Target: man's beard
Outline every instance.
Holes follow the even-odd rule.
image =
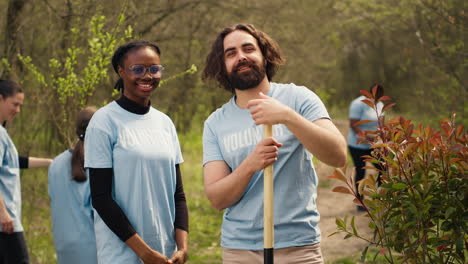
[[[229,85],[232,90],[236,89],[241,90],[246,90],[251,89],[257,87],[261,83],[264,78],[266,73],[264,67],[259,67],[256,63],[248,61],[244,61],[246,62],[239,63],[236,67],[232,72],[228,74]],[[249,71],[240,73],[236,70],[245,65],[251,68]]]

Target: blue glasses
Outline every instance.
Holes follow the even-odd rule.
[[[164,70],[164,67],[161,65],[152,65],[148,67],[147,67],[143,65],[134,65],[129,68],[129,70],[132,72],[135,77],[140,78],[144,77],[147,71],[153,77],[155,77]]]

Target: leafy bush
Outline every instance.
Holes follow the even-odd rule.
[[[455,126],[455,113],[451,119],[440,121],[440,129],[413,125],[411,120],[407,120],[403,117],[397,117],[385,122],[382,113],[378,113],[379,117],[379,127],[377,131],[367,131],[363,132],[376,134],[376,138],[372,144],[372,156],[367,156],[367,161],[378,165],[378,169],[373,166],[365,167],[378,171],[379,176],[369,176],[359,182],[358,192],[365,196],[361,200],[354,188],[354,168],[336,169],[330,178],[342,181],[346,185],[334,187],[333,191],[353,195],[355,202],[363,206],[370,220],[369,227],[374,233],[373,238],[365,238],[358,233],[354,224],[354,217],[348,222],[348,218],[336,218],[337,233],[346,233],[345,238],[353,236],[369,241],[369,246],[378,247],[388,263],[466,263],[468,239],[467,233],[468,213],[466,209],[468,201],[468,179],[467,175],[468,161],[468,136],[462,125]],[[360,91],[368,98],[362,101],[377,110],[375,102],[392,100],[387,96],[376,98],[376,88],[372,93]],[[391,102],[385,104],[382,112],[387,110],[395,104]],[[366,257],[368,246],[362,253],[362,261]]]

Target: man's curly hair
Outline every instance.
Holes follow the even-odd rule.
[[[206,59],[206,63],[202,77],[203,80],[212,79],[216,80],[223,88],[233,93],[235,92],[229,84],[229,80],[224,61],[224,38],[229,34],[237,30],[245,31],[256,39],[265,61],[265,70],[268,80],[271,81],[280,65],[284,64],[286,60],[282,54],[279,45],[270,37],[265,33],[257,29],[251,24],[238,24],[224,28],[213,43],[212,48]]]

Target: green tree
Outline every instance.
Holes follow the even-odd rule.
[[[6,78],[8,79],[17,80],[16,71],[18,67],[18,60],[15,54],[20,51],[19,38],[18,36],[20,31],[21,24],[23,20],[23,15],[22,15],[25,5],[29,2],[26,0],[9,0],[8,5],[6,17],[5,36],[4,41],[5,39],[4,53],[5,59],[3,63],[6,70],[0,73],[0,77]]]
[[[336,31],[339,41],[337,47],[342,49],[342,58],[339,63],[343,69],[342,88],[349,92],[367,88],[372,82],[379,82],[393,89],[387,92],[398,101],[399,110],[428,117],[439,119],[454,112],[462,115],[466,113],[466,105],[465,100],[468,90],[467,74],[468,70],[467,58],[465,46],[467,17],[463,9],[464,1],[458,0],[439,1],[427,0],[382,1],[346,0],[335,3],[334,8],[337,12]],[[420,100],[408,100],[416,97]]]
[[[51,107],[47,107],[53,126],[58,133],[60,142],[66,142],[66,147],[72,146],[76,137],[74,134],[73,123],[79,110],[89,103],[89,99],[93,96],[97,88],[102,82],[108,78],[108,70],[113,52],[119,44],[132,37],[132,27],[123,28],[124,17],[122,14],[119,20],[110,33],[105,28],[105,17],[101,15],[95,15],[89,23],[88,42],[86,47],[79,46],[76,42],[78,36],[78,28],[71,28],[71,47],[67,49],[67,53],[65,59],[59,59],[53,58],[49,60],[47,72],[41,72],[32,62],[31,57],[18,54],[19,58],[26,68],[34,75],[35,79],[43,88],[46,93],[44,97],[51,100],[43,102]]]

